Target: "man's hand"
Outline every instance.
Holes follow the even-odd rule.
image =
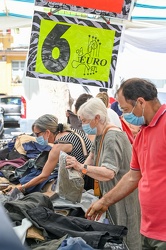
[[[88,209],[85,215],[86,218],[90,220],[94,220],[98,221],[103,213],[108,210],[108,206],[105,205],[104,198],[102,198],[100,199],[91,205]]]

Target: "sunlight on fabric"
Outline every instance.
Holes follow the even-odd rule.
[[[140,77],[152,79],[166,79],[166,73],[165,69],[166,61],[166,53],[160,53],[148,51],[140,49],[128,44],[125,44],[125,49],[124,47],[123,53],[120,53],[118,58],[116,75],[115,78],[115,84],[119,84],[120,79],[126,79],[132,77]]]

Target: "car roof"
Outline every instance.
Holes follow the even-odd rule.
[[[19,98],[23,97],[20,95],[0,95],[0,99],[6,97],[10,97],[8,98],[12,97],[11,98],[15,97]]]

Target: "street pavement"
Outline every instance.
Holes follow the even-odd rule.
[[[15,128],[11,127],[13,128],[7,127],[4,128],[4,133],[2,139],[8,139],[13,138],[13,136],[18,135],[22,132],[21,131],[19,127],[13,127]]]

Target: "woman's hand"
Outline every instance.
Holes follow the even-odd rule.
[[[17,188],[20,192],[24,193],[23,190],[23,188],[21,184],[16,185],[10,184],[7,188],[3,189],[2,192],[4,194],[11,194],[14,189]]]
[[[76,159],[76,158],[71,156],[67,156],[66,159],[66,168],[73,168],[78,171],[81,172],[83,168],[83,164],[79,163]]]

